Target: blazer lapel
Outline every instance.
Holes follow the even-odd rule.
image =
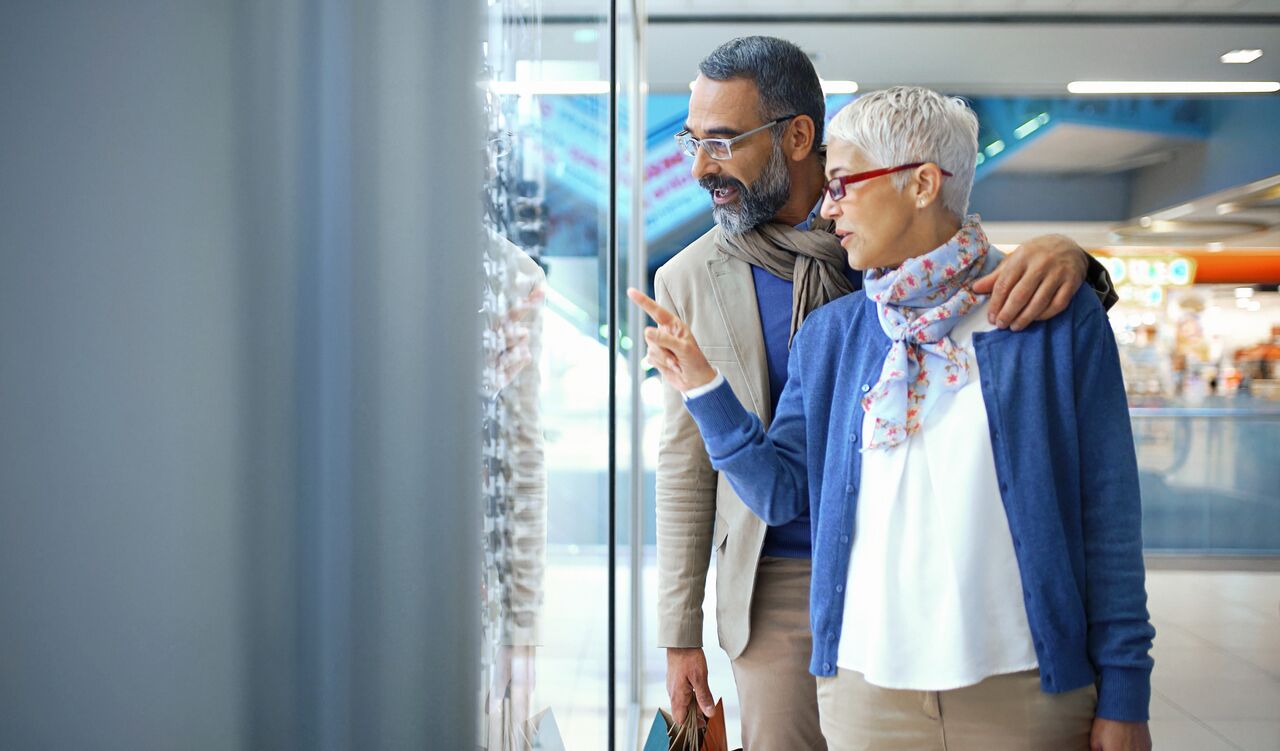
[[[714,256],[706,262],[713,294],[726,326],[735,355],[745,376],[750,399],[756,413],[767,427],[772,419],[769,395],[768,369],[762,330],[752,272],[750,264],[717,251]]]

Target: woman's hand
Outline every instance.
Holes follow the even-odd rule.
[[[648,349],[648,359],[651,365],[658,370],[665,382],[682,393],[707,384],[716,378],[716,372],[706,359],[688,328],[675,314],[661,307],[657,302],[632,287],[627,293],[629,298],[649,315],[659,326],[645,328],[644,336]]]
[[[1152,751],[1152,740],[1147,722],[1126,722],[1099,718],[1095,718],[1092,729],[1090,747],[1090,751]]]

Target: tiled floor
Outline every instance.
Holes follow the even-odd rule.
[[[1149,570],[1150,611],[1157,629],[1151,727],[1156,751],[1280,751],[1280,572],[1185,571]],[[538,653],[536,705],[553,707],[569,751],[598,751],[604,748],[607,651],[604,566],[588,555],[549,561],[545,644]],[[736,701],[728,661],[716,645],[713,622],[709,616],[705,635],[713,693],[724,697],[732,744],[738,742]],[[645,700],[649,706],[641,715],[642,725],[651,720],[658,704],[666,702],[663,652],[648,646],[642,650],[645,662]],[[656,581],[652,565],[645,570],[645,603],[653,603]],[[657,624],[651,606],[643,612],[646,638],[651,645]],[[625,664],[628,646],[623,635],[617,642],[620,665]],[[626,702],[626,675],[620,676],[619,702]],[[625,606],[616,614],[621,627],[630,622]],[[625,714],[619,716],[619,733],[627,726]],[[625,592],[625,572],[620,572],[620,591]],[[709,615],[715,611],[709,596],[706,610]]]
[[[1211,751],[1238,749],[1249,751],[1280,751],[1280,573],[1151,571],[1148,575],[1149,607],[1157,632],[1153,653],[1156,665],[1153,675],[1152,730],[1155,749],[1174,751]]]

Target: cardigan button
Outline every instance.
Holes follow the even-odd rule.
[[[837,593],[842,593],[844,590],[844,586],[841,584],[837,584],[839,585],[836,585],[835,589]]]
[[[869,392],[870,388],[870,385],[864,383],[861,387],[862,392],[865,393]]]
[[[830,663],[825,663],[824,662],[823,667],[824,672],[829,672],[831,671],[831,667]]]
[[[847,535],[842,535],[840,539],[841,543],[847,544],[849,541],[849,536]]]
[[[854,485],[850,484],[846,486],[846,493],[850,494],[854,493]]]

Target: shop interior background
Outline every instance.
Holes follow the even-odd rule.
[[[571,750],[634,749],[666,699],[663,652],[655,647],[654,478],[661,384],[642,367],[634,339],[644,322],[619,292],[650,283],[654,269],[712,225],[707,201],[675,146],[699,58],[732,36],[772,33],[802,45],[827,83],[829,115],[865,91],[908,82],[968,98],[983,120],[974,206],[1002,248],[1046,232],[1064,232],[1107,263],[1123,299],[1110,316],[1121,345],[1142,478],[1152,615],[1157,629],[1152,728],[1158,749],[1280,749],[1280,236],[1280,93],[1087,95],[1069,92],[1072,81],[1280,82],[1280,0],[899,0],[630,0],[492,0],[425,4],[379,0],[118,0],[74,5],[15,0],[0,11],[0,533],[0,748],[369,749],[490,747],[528,711]],[[711,582],[704,645],[735,743],[738,710],[728,663],[716,642]],[[1227,53],[1260,49],[1250,62],[1223,62]]]

